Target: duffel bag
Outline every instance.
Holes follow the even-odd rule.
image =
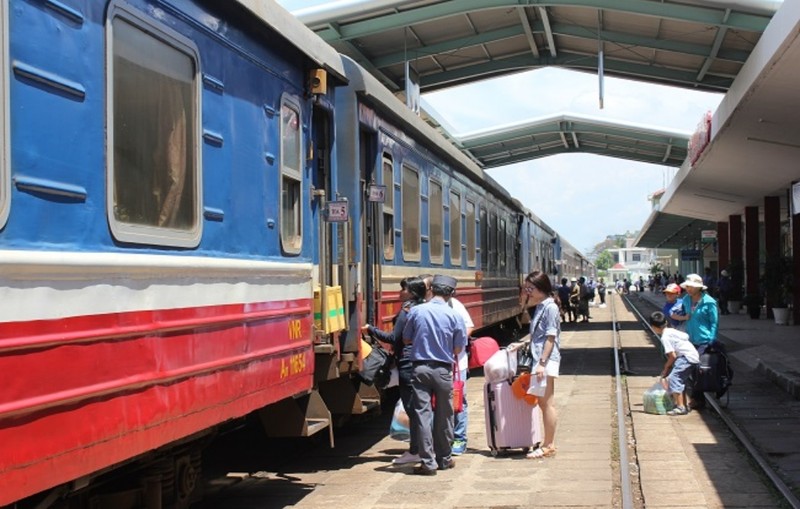
[[[483,366],[493,354],[499,350],[499,345],[492,337],[481,337],[470,341],[469,346],[469,361],[468,365],[469,369],[477,368]]]
[[[363,360],[362,369],[359,374],[362,380],[368,385],[374,385],[379,388],[384,388],[389,384],[394,360],[394,356],[377,344],[372,346],[372,349],[368,356]]]

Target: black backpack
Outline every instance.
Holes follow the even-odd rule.
[[[381,389],[385,388],[389,383],[391,376],[391,371],[394,364],[394,357],[389,352],[382,348],[379,344],[375,343],[370,353],[363,361],[362,369],[359,375],[365,384],[370,385],[374,385]]]
[[[707,347],[705,351],[700,357],[700,362],[695,371],[692,392],[713,392],[718,399],[725,395],[732,382],[734,374],[724,344],[718,341],[715,341]]]

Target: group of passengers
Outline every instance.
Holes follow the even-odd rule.
[[[692,392],[688,386],[690,399],[684,394],[687,390],[687,385],[700,360],[700,356],[716,341],[719,321],[719,308],[716,301],[708,292],[709,287],[699,274],[688,274],[681,284],[669,283],[663,291],[666,301],[662,309],[651,314],[650,323],[654,330],[660,337],[666,357],[666,361],[660,373],[661,384],[672,396],[675,408],[669,411],[669,415],[686,415],[690,408],[702,408],[705,403],[704,394],[698,391]],[[680,297],[682,290],[686,292],[686,296]]]
[[[437,471],[453,468],[456,464],[451,456],[464,454],[467,444],[467,411],[466,390],[462,391],[462,412],[454,413],[452,403],[453,378],[455,369],[464,381],[468,375],[467,340],[475,326],[463,304],[454,297],[458,280],[448,276],[422,275],[403,279],[401,283],[400,299],[403,304],[396,318],[393,331],[389,334],[368,324],[361,328],[393,347],[399,374],[400,397],[409,419],[410,442],[408,451],[393,461],[395,465],[418,463],[413,472],[420,475],[435,475]]]
[[[456,467],[453,457],[464,453],[467,445],[467,411],[466,390],[463,391],[463,410],[455,414],[452,402],[454,370],[458,369],[462,380],[466,380],[468,372],[467,344],[474,325],[464,305],[454,297],[457,281],[453,277],[424,275],[404,279],[401,283],[401,310],[396,317],[393,331],[388,333],[367,324],[361,328],[394,348],[399,375],[400,398],[409,418],[410,441],[408,451],[393,460],[394,465],[417,464],[412,473],[420,475],[436,475],[437,471]],[[555,380],[558,376],[560,363],[559,337],[560,333],[559,302],[548,276],[541,271],[534,271],[526,277],[520,293],[520,304],[532,314],[530,329],[531,350],[535,364],[530,375],[541,379],[546,377],[546,393],[537,400],[543,416],[544,440],[528,454],[528,458],[554,457],[556,450],[554,443],[557,417],[554,395]]]
[[[603,277],[596,282],[590,277],[588,281],[585,277],[581,276],[580,278],[572,277],[570,282],[566,277],[561,279],[561,283],[557,288],[557,293],[560,303],[560,311],[561,321],[564,322],[569,318],[569,322],[588,322],[591,318],[589,309],[595,298],[596,293],[600,299],[600,307],[605,307],[606,287]]]

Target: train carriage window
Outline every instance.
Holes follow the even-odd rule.
[[[535,270],[539,268],[536,262],[536,255],[535,253],[537,249],[538,243],[535,236],[531,235],[529,242],[529,266],[531,270]]]
[[[466,212],[465,216],[466,226],[466,235],[467,263],[468,267],[475,267],[476,263],[476,226],[475,203],[467,199],[466,204]]]
[[[498,248],[497,244],[498,234],[498,217],[496,213],[490,213],[489,240],[489,270],[493,272],[497,270],[498,264]]]
[[[451,264],[456,265],[460,265],[461,261],[461,257],[462,245],[461,240],[462,230],[461,197],[457,192],[450,191],[450,203],[449,207],[450,217],[449,223],[450,229],[450,252]]]
[[[487,219],[487,212],[485,207],[481,207],[479,212],[480,222],[480,234],[481,266],[481,270],[485,272],[488,271],[489,255],[489,223]]]
[[[401,204],[402,208],[401,213],[403,219],[402,230],[404,260],[409,261],[420,261],[420,250],[421,242],[420,227],[420,180],[419,173],[415,170],[403,164],[401,196]]]
[[[428,199],[429,213],[429,242],[430,258],[432,263],[443,263],[444,259],[444,241],[443,218],[444,212],[443,191],[443,187],[441,183],[431,179],[429,182],[429,195]]]
[[[108,206],[111,228],[117,240],[181,247],[195,247],[199,242],[202,226],[200,219],[201,195],[199,132],[199,95],[197,53],[191,42],[166,27],[157,26],[122,8],[113,8],[111,14],[108,60],[108,155],[109,175]]]
[[[509,268],[513,271],[520,266],[519,258],[521,247],[520,232],[515,229],[515,221],[512,219],[509,225],[509,235],[508,239],[509,243],[509,249],[510,259]]]
[[[394,238],[394,173],[393,162],[391,158],[388,154],[384,154],[382,165],[382,182],[385,187],[385,199],[382,206],[383,212],[383,247],[385,260],[393,260],[395,247]]]
[[[7,95],[8,85],[7,81],[9,74],[6,69],[8,45],[8,23],[6,6],[7,2],[0,0],[0,228],[4,227],[9,211],[9,186],[10,182],[9,175],[10,170],[8,162],[9,158],[8,127],[8,104]]]
[[[283,251],[290,254],[298,254],[302,247],[302,179],[301,175],[302,163],[302,126],[299,106],[287,96],[283,98],[281,108],[281,240]]]
[[[507,256],[507,244],[506,219],[500,219],[500,225],[498,231],[498,244],[499,248],[498,261],[498,269],[500,272],[504,272],[506,268]]]

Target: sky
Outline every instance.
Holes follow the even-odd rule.
[[[692,133],[707,111],[715,112],[724,95],[604,76],[604,109],[599,108],[599,78],[594,74],[551,67],[529,71],[423,94],[423,103],[433,107],[433,115],[444,120],[455,137],[475,131],[562,114],[586,115],[608,121],[620,121]],[[488,170],[489,174],[522,203],[576,248],[587,254],[608,236],[638,231],[643,227],[651,211],[650,195],[668,186],[678,169],[589,154],[558,155]],[[278,0],[290,11],[322,4],[325,0]]]

